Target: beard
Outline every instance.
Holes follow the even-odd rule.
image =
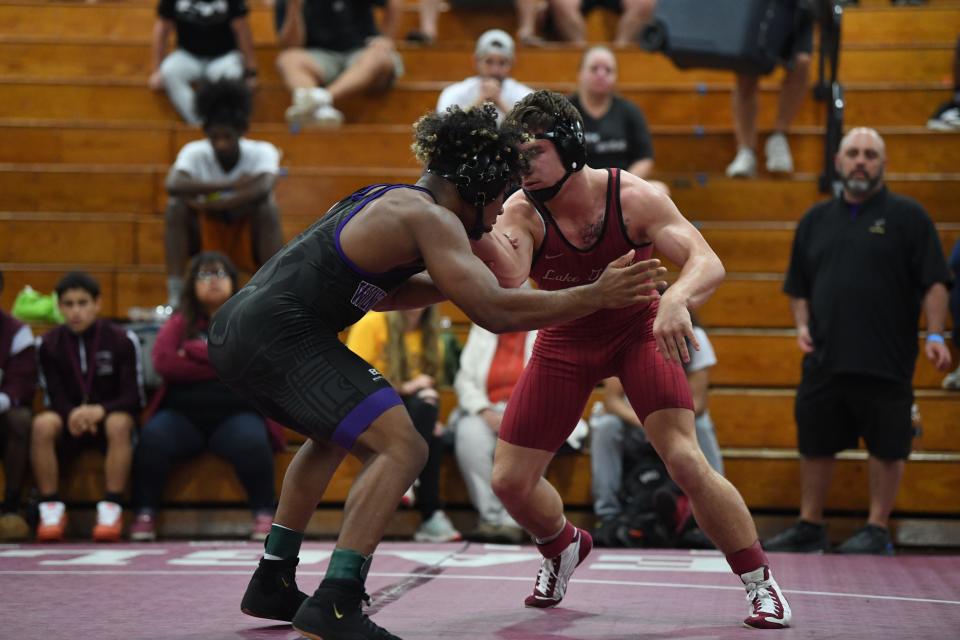
[[[883,172],[881,169],[876,176],[862,176],[858,175],[854,176],[849,174],[843,178],[844,188],[853,195],[862,196],[875,190],[881,182],[883,178]]]

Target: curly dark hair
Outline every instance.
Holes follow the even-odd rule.
[[[547,90],[537,90],[518,101],[506,118],[505,125],[518,129],[528,134],[533,134],[551,130],[558,119],[562,119],[569,122],[579,122],[582,128],[583,122],[581,114],[563,94]]]
[[[231,260],[225,255],[219,252],[211,251],[204,251],[194,256],[188,264],[183,291],[178,308],[184,319],[186,329],[184,339],[191,339],[197,337],[201,322],[208,322],[210,318],[205,308],[196,295],[196,284],[199,272],[204,268],[222,267],[230,279],[234,294],[238,289],[238,272]]]
[[[526,157],[520,152],[520,146],[527,137],[516,127],[498,126],[498,113],[494,105],[490,102],[465,110],[454,104],[442,113],[432,113],[422,116],[414,125],[414,142],[411,147],[418,160],[426,169],[454,167],[480,154],[485,154],[507,165],[513,175],[518,177],[526,167]]]
[[[245,132],[248,128],[252,110],[252,99],[250,91],[242,81],[234,80],[219,80],[215,82],[204,81],[199,87],[195,96],[195,108],[203,123],[203,128],[206,129],[214,125],[226,125],[234,128],[241,132]]]

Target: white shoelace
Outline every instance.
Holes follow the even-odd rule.
[[[748,602],[752,604],[755,614],[764,613],[777,617],[782,617],[782,607],[779,603],[778,599],[772,596],[771,582],[767,581],[762,582],[750,582],[745,585],[747,590],[746,598]]]
[[[554,570],[555,563],[559,566],[559,558],[542,558],[541,565],[537,578],[536,591],[541,594],[548,597],[563,597],[562,587],[557,580],[557,574]],[[550,586],[552,580],[559,593],[551,593]]]

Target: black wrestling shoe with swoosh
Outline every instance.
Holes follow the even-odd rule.
[[[261,559],[258,567],[251,578],[241,604],[241,612],[254,617],[291,622],[301,605],[309,596],[299,590],[296,583],[295,573],[299,558],[276,560]]]
[[[314,594],[303,602],[292,622],[295,630],[311,640],[401,640],[374,623],[361,609],[361,601],[369,603],[369,597],[366,593],[361,581],[350,579],[328,579],[323,580]]]

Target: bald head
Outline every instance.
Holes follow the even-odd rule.
[[[839,153],[842,153],[845,148],[851,145],[868,146],[876,150],[884,160],[885,158],[885,144],[881,136],[875,129],[866,127],[856,127],[848,132],[841,140]]]
[[[859,127],[851,130],[842,139],[835,160],[835,166],[843,182],[845,199],[850,202],[863,202],[882,188],[886,157],[883,138],[873,128]]]

